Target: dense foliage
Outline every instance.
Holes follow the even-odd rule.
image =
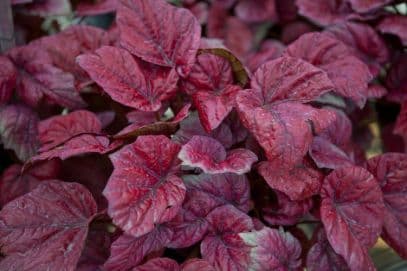
[[[15,46],[0,55],[0,133],[2,168],[0,180],[0,270],[31,271],[36,270],[199,271],[340,270],[376,270],[368,252],[380,237],[403,258],[407,259],[407,56],[407,28],[406,5],[394,0],[197,0],[130,0],[72,1],[66,0],[13,0]]]

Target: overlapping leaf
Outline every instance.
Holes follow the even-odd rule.
[[[2,245],[1,252],[8,256],[0,262],[0,269],[13,271],[38,270],[74,270],[81,254],[86,238],[90,221],[96,212],[96,205],[90,193],[81,185],[73,183],[65,183],[57,181],[50,181],[41,184],[31,192],[8,203],[0,212],[0,238]]]
[[[349,269],[344,259],[333,250],[327,239],[325,232],[323,228],[319,228],[314,231],[313,240],[313,244],[308,252],[306,262],[307,270],[312,271],[332,270],[341,271],[348,271]]]
[[[11,97],[12,96],[14,87],[15,87],[16,81],[17,72],[13,64],[8,58],[4,56],[0,56],[0,104],[3,104],[8,102]]]
[[[120,227],[127,233],[135,237],[138,237],[152,231],[154,228],[155,224],[166,222],[170,220],[175,216],[179,209],[185,196],[185,187],[181,179],[176,175],[179,163],[177,155],[181,147],[164,136],[140,136],[134,143],[126,146],[119,151],[111,155],[110,157],[114,166],[114,170],[103,193],[109,202],[108,213],[113,218],[113,222]]]
[[[77,58],[77,61],[81,67],[87,71],[92,79],[103,88],[106,93],[119,103],[144,111],[158,111],[161,107],[161,102],[175,93],[178,77],[174,70],[165,69],[165,68],[149,66],[150,69],[142,68],[134,57],[127,50],[109,46],[103,46],[93,53],[82,55]]]
[[[51,56],[38,44],[33,43],[25,46],[14,48],[8,52],[8,55],[18,71],[16,87],[17,95],[27,104],[33,107],[37,107],[44,102],[48,102],[52,104],[56,104],[73,109],[81,108],[86,105],[75,88],[75,79],[72,74],[61,69],[54,65]]]
[[[199,23],[191,13],[186,9],[174,7],[162,0],[153,1],[147,0],[126,0],[121,1],[117,13],[117,23],[121,33],[120,38],[121,45],[135,55],[146,61],[162,66],[176,68],[178,73],[182,76],[186,76],[194,63],[200,40],[201,31]]]
[[[244,243],[239,233],[251,231],[254,227],[254,226],[251,218],[231,205],[226,205],[214,209],[207,217],[208,220],[211,226],[211,233],[207,235],[201,244],[201,251],[202,257],[215,267],[215,270],[235,270],[240,271],[248,270],[250,258],[249,257],[250,247]]]
[[[0,134],[2,145],[3,143],[4,148],[13,150],[21,161],[26,161],[36,153],[39,144],[37,126],[39,119],[36,113],[29,108],[21,105],[11,105],[0,108]]]
[[[335,91],[339,94],[355,101],[359,107],[363,107],[368,95],[368,84],[372,78],[372,76],[367,66],[352,54],[348,47],[339,41],[323,33],[318,33],[314,32],[303,35],[293,43],[289,45],[285,52],[286,55],[303,59],[327,72],[328,76],[335,86]]]
[[[265,227],[262,230],[249,233],[240,233],[239,236],[243,239],[244,243],[250,247],[250,262],[247,270],[259,271],[274,270],[301,270],[301,246],[298,240],[289,233],[282,230],[278,230]]]
[[[383,202],[383,195],[378,184],[376,179],[366,170],[362,168],[353,166],[337,169],[325,178],[322,188],[321,193],[322,200],[320,209],[321,217],[327,236],[328,240],[335,252],[343,257],[351,270],[375,270],[373,263],[370,258],[367,250],[374,245],[381,232],[385,208]]]
[[[367,163],[367,168],[377,179],[382,190],[385,204],[384,221],[384,225],[382,235],[383,239],[392,247],[396,250],[399,255],[405,259],[407,258],[407,212],[405,208],[406,204],[406,199],[405,194],[407,190],[407,155],[399,153],[388,153],[369,159]]]
[[[51,180],[56,178],[60,168],[60,163],[56,160],[51,160],[36,165],[23,172],[23,168],[20,164],[15,164],[9,167],[5,170],[1,176],[0,181],[0,205],[3,206],[10,201],[31,191],[35,188],[42,182],[46,180]]]
[[[146,256],[151,253],[156,252],[164,248],[171,240],[173,233],[169,228],[163,226],[159,226],[151,232],[136,238],[130,235],[124,234],[112,243],[110,256],[104,264],[104,268],[111,271],[130,270],[141,263]]]
[[[201,169],[206,173],[210,173],[214,174],[221,173],[230,173],[243,174],[249,172],[253,163],[257,162],[257,156],[252,152],[246,149],[239,148],[227,152],[222,144],[216,140],[210,137],[200,136],[193,136],[191,140],[181,148],[178,156],[182,161],[182,165],[193,167],[197,167]]]

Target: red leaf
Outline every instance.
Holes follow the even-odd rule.
[[[293,165],[292,165],[277,158],[273,160],[261,162],[258,168],[259,173],[266,181],[268,185],[272,188],[280,191],[287,195],[292,200],[303,200],[319,193],[323,176],[323,174],[313,167],[309,161],[304,159],[304,160]]]
[[[173,233],[168,227],[159,226],[151,232],[136,238],[126,234],[121,235],[119,238],[112,243],[110,256],[104,266],[106,270],[114,271],[125,270],[129,270],[142,262],[146,255],[158,251],[168,244],[172,237]]]
[[[391,0],[348,0],[351,4],[353,9],[358,12],[361,13],[363,13],[371,11],[382,7],[387,4],[391,2]]]
[[[119,151],[111,155],[110,157],[114,166],[114,170],[103,193],[108,200],[109,204],[108,213],[113,218],[113,222],[124,230],[128,234],[138,237],[153,230],[155,224],[169,221],[175,216],[181,206],[185,196],[185,187],[181,179],[175,175],[178,169],[179,162],[177,157],[180,147],[165,136],[140,136],[134,143],[126,146]]]
[[[46,50],[52,60],[54,65],[64,71],[73,75],[75,79],[75,85],[79,90],[93,82],[92,81],[84,70],[75,62],[75,58],[81,54],[91,52],[97,49],[103,45],[108,45],[110,41],[107,32],[99,28],[83,25],[74,25],[54,35],[48,36],[35,40],[32,44],[41,47],[42,50]]]
[[[16,83],[17,72],[12,62],[6,57],[0,55],[0,105],[3,104],[7,103],[10,99],[13,93],[14,88]]]
[[[41,163],[29,168],[28,170],[22,171],[22,166],[18,164],[15,164],[7,168],[3,173],[0,179],[0,206],[2,206],[18,197],[23,195],[31,191],[39,185],[42,181],[56,178],[59,172],[60,166],[60,162],[56,160],[53,160]]]
[[[270,40],[265,40],[261,45],[260,49],[255,53],[250,54],[247,58],[247,65],[250,71],[254,72],[261,66],[267,62],[278,58],[281,57],[282,54],[285,48],[285,45],[280,42],[276,40]]]
[[[181,248],[188,247],[202,240],[202,238],[206,235],[209,225],[205,218],[208,214],[208,213],[221,204],[215,199],[208,194],[197,190],[190,190],[192,191],[187,191],[185,199],[182,207],[173,220],[167,223],[167,226],[171,228],[174,232],[173,238],[168,246],[174,248]]]
[[[243,174],[249,172],[253,163],[257,162],[257,155],[246,149],[234,149],[231,151],[227,152],[221,143],[211,137],[199,136],[193,136],[191,140],[181,148],[178,156],[182,161],[182,165],[193,167],[197,167],[201,169],[206,173],[216,174],[219,173],[229,173]]]
[[[201,251],[202,257],[215,267],[216,270],[232,270],[243,271],[248,270],[249,265],[249,255],[250,247],[244,244],[243,240],[239,237],[239,233],[252,230],[254,227],[252,220],[249,216],[230,205],[226,205],[217,208],[210,213],[207,218],[212,227],[212,232],[204,238],[201,244]]]
[[[274,206],[266,207],[262,209],[263,215],[264,220],[271,225],[293,225],[297,223],[301,217],[305,214],[311,209],[312,205],[312,199],[310,198],[300,201],[293,201],[288,198],[284,193],[279,192],[275,189],[275,193],[277,197],[277,204]]]
[[[192,96],[193,102],[198,111],[199,116],[202,124],[206,131],[209,132],[217,128],[221,123],[233,109],[235,105],[235,97],[241,89],[239,86],[233,85],[227,85],[224,89],[217,93],[206,92],[204,91],[199,91]]]
[[[247,246],[251,247],[250,252],[250,260],[249,269],[257,271],[280,270],[301,270],[301,246],[298,240],[288,232],[264,227],[262,230],[248,233],[240,233],[239,235]]]
[[[329,78],[333,83],[335,87],[334,91],[343,96],[352,99],[360,107],[364,106],[368,93],[368,83],[373,79],[367,66],[357,58],[353,56],[351,52],[346,45],[324,33],[312,32],[304,35],[288,46],[285,53],[290,56],[300,58],[310,63],[327,72]]]
[[[378,30],[382,33],[395,35],[399,37],[401,41],[404,46],[407,46],[407,19],[405,16],[399,15],[395,15],[391,16],[387,16],[381,21],[377,27]]]
[[[151,270],[158,271],[181,271],[181,270],[178,264],[175,260],[168,258],[155,258],[150,260],[144,264],[132,269],[132,271],[153,271]]]
[[[339,24],[330,27],[324,30],[333,36],[350,47],[355,55],[363,61],[369,66],[371,72],[374,76],[378,75],[381,68],[381,64],[387,63],[389,56],[389,52],[384,41],[373,28],[366,24],[350,22]]]
[[[58,68],[54,65],[50,55],[37,44],[33,43],[28,45],[11,49],[7,54],[16,67],[18,72],[16,90],[21,99],[27,104],[33,107],[39,106],[44,100],[52,104],[56,104],[73,109],[85,107],[86,105],[75,88],[75,81],[73,75]]]
[[[257,69],[251,82],[251,87],[254,93],[258,95],[261,100],[263,105],[268,105],[274,102],[284,100],[289,101],[308,102],[313,100],[325,93],[334,89],[334,86],[325,72],[306,62],[300,59],[288,57],[281,57],[274,60],[267,62]]]
[[[326,231],[328,240],[335,252],[342,256],[349,266],[351,270],[375,270],[374,266],[368,254],[368,249],[374,245],[382,230],[384,212],[383,195],[377,182],[373,176],[363,168],[354,166],[337,169],[325,178],[322,188],[321,195],[322,199],[320,211],[323,224]]]
[[[316,136],[313,141],[310,147],[309,153],[311,157],[319,168],[324,168],[335,169],[346,166],[349,166],[353,164],[353,162],[347,154],[342,150],[338,147],[322,137]]]
[[[89,111],[83,110],[79,110],[70,113],[66,115],[61,115],[52,117],[42,121],[38,125],[39,137],[41,144],[41,151],[49,150],[74,137],[75,136],[85,133],[100,133],[102,128],[101,127],[101,122],[94,113]]]
[[[327,240],[325,232],[323,228],[319,228],[314,231],[313,239],[314,243],[308,252],[306,261],[307,265],[307,270],[312,271],[329,271],[333,270],[338,271],[348,271],[349,269],[345,261],[340,255],[336,254]]]
[[[140,119],[135,123],[133,123],[123,129],[113,137],[117,139],[127,139],[135,137],[142,135],[161,135],[166,134],[170,135],[174,133],[177,129],[179,123],[187,117],[189,113],[189,109],[191,106],[191,104],[186,104],[177,114],[172,120],[166,121],[152,121],[148,124],[143,124],[143,122],[147,122],[152,119],[148,114],[144,114],[144,116],[139,115]],[[143,112],[146,113],[151,113],[149,112]],[[134,118],[134,112],[133,115]]]
[[[96,212],[96,205],[90,193],[81,185],[73,183],[65,183],[57,181],[50,181],[41,184],[31,192],[7,204],[0,212],[0,241],[2,245],[2,252],[8,256],[0,262],[0,270],[36,270],[40,271],[45,269],[58,270],[63,266],[66,270],[74,270],[81,254],[86,238],[90,221]]]
[[[319,136],[331,142],[337,146],[343,148],[347,146],[351,143],[352,129],[352,122],[348,117],[343,111],[328,107],[327,109],[335,114],[335,119],[323,132],[319,134]]]
[[[407,211],[405,207],[407,203],[407,199],[405,195],[407,191],[407,155],[399,153],[388,153],[369,159],[367,163],[367,168],[377,179],[382,190],[385,204],[384,222],[384,226],[382,234],[383,239],[393,248],[396,250],[399,255],[405,259],[407,259]]]
[[[1,141],[5,149],[13,149],[20,161],[26,161],[36,153],[38,145],[38,137],[37,124],[39,120],[37,114],[28,108],[20,105],[10,105],[0,109],[0,131]]]
[[[176,90],[176,85],[178,78],[174,70],[165,70],[162,68],[150,66],[149,69],[145,69],[140,66],[130,53],[123,49],[107,46],[103,46],[93,53],[82,55],[77,57],[77,61],[81,67],[87,71],[92,79],[103,88],[106,93],[114,100],[125,105],[144,111],[158,111],[161,107],[161,102],[172,96]]]
[[[244,21],[254,23],[266,21],[277,21],[276,5],[274,0],[264,0],[254,1],[246,0],[242,0],[235,6],[235,11],[237,16]]]
[[[182,8],[178,8],[174,7],[162,0],[151,1],[149,0],[126,0],[121,1],[117,13],[117,23],[121,33],[121,45],[135,55],[146,61],[159,65],[173,68],[177,67],[177,71],[181,76],[185,76],[190,72],[191,68],[195,61],[196,53],[199,47],[201,31],[199,23],[190,11]]]
[[[299,10],[298,12],[320,26],[324,26],[333,24],[351,19],[359,19],[359,17],[351,8],[349,4],[346,0],[315,0],[311,1],[305,0],[295,0]]]
[[[288,165],[292,165],[301,161],[307,152],[312,141],[313,134],[312,127],[316,130],[317,133],[325,128],[334,120],[335,116],[333,112],[323,109],[317,109],[308,105],[292,102],[275,103],[267,108],[266,106],[261,107],[262,104],[252,91],[243,91],[238,94],[237,101],[237,106],[240,117],[245,127],[249,129],[260,145],[264,150],[266,155],[269,160],[279,159],[279,161]]]
[[[215,200],[219,202],[219,205],[228,204],[232,205],[244,212],[248,212],[251,208],[250,197],[250,188],[248,178],[244,175],[239,175],[228,173],[224,174],[211,174],[189,175],[185,175],[183,179],[188,191],[197,190],[207,194]]]
[[[30,159],[30,162],[33,163],[38,161],[47,160],[54,158],[59,158],[62,160],[75,156],[83,154],[94,153],[104,154],[109,152],[115,149],[122,144],[120,141],[115,141],[111,143],[108,137],[104,136],[97,136],[89,134],[81,134],[74,137],[62,144],[38,154]]]
[[[202,126],[200,121],[196,112],[192,112],[187,118],[180,123],[180,127],[178,131],[174,134],[174,140],[180,142],[181,144],[185,144],[194,136],[198,135],[205,136],[209,136],[215,139],[220,142],[227,148],[231,147],[235,143],[231,129],[227,124],[223,123],[217,128],[209,133],[206,132]]]
[[[197,56],[196,62],[192,68],[190,73],[187,78],[180,81],[183,90],[191,95],[199,91],[216,92],[220,92],[228,85],[233,84],[233,75],[230,63],[226,58],[210,54],[201,54]]]

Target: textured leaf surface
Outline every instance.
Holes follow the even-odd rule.
[[[328,76],[336,87],[334,91],[345,97],[352,99],[361,107],[363,107],[367,98],[368,84],[372,77],[367,66],[353,55],[346,45],[324,33],[314,33],[303,34],[301,37],[287,47],[285,54],[294,57],[300,58],[318,67],[327,72]]]
[[[368,65],[373,76],[375,76],[379,74],[381,64],[385,63],[389,57],[388,49],[384,41],[373,28],[366,24],[351,22],[347,22],[331,26],[324,31],[331,34],[339,40],[349,46],[352,50],[354,54]]]
[[[313,244],[308,252],[306,262],[307,270],[312,271],[329,271],[333,270],[338,271],[348,271],[349,269],[345,261],[340,255],[336,254],[327,240],[325,232],[323,228],[319,228],[314,231],[313,240]]]
[[[37,164],[34,166],[23,172],[23,168],[20,164],[15,164],[7,168],[3,173],[0,178],[0,205],[3,206],[10,201],[31,191],[39,185],[42,181],[54,179],[56,178],[60,168],[60,163],[55,160],[49,161]]]
[[[346,153],[338,147],[322,137],[316,136],[314,138],[310,148],[309,153],[313,160],[319,168],[325,168],[334,169],[346,166],[352,165],[353,163]]]
[[[3,104],[8,102],[11,97],[12,96],[14,87],[15,87],[16,81],[17,72],[13,64],[8,58],[4,56],[0,56],[0,104]]]
[[[243,149],[234,149],[231,151],[227,152],[221,143],[212,138],[203,136],[193,136],[191,140],[181,148],[178,157],[183,161],[182,165],[201,168],[206,173],[210,173],[214,174],[219,173],[230,173],[243,174],[249,171],[253,163],[257,161],[257,156],[249,150]]]
[[[250,209],[250,188],[248,178],[244,175],[240,175],[229,173],[224,174],[211,174],[189,175],[185,175],[183,179],[188,191],[195,190],[205,193],[214,198],[214,200],[219,202],[219,205],[224,204],[230,204],[244,212],[248,212]]]
[[[95,153],[104,154],[113,150],[120,146],[120,142],[118,141],[110,143],[110,139],[105,136],[97,136],[90,134],[81,134],[74,137],[67,141],[62,144],[33,156],[30,162],[33,162],[45,160],[49,160],[53,158],[59,158],[62,160],[75,156],[84,154]]]
[[[0,131],[1,141],[4,147],[4,148],[13,150],[21,161],[26,161],[36,153],[38,146],[38,135],[37,126],[39,119],[36,113],[27,107],[20,105],[10,105],[5,107],[0,108]]]
[[[75,79],[75,85],[79,90],[93,82],[88,75],[75,61],[75,59],[78,55],[94,51],[103,45],[109,45],[110,41],[107,32],[99,28],[85,25],[73,25],[55,35],[46,36],[36,40],[32,43],[48,53],[54,65],[64,71],[73,75]]]
[[[82,108],[86,105],[75,88],[75,81],[73,75],[59,68],[54,65],[51,57],[41,46],[33,44],[14,48],[8,52],[8,55],[16,67],[18,72],[16,90],[18,94],[25,103],[33,107],[39,106],[41,102],[47,101],[52,104],[56,104],[73,109]]]
[[[249,256],[250,248],[243,241],[238,234],[242,232],[246,232],[252,230],[254,226],[251,218],[231,205],[226,205],[217,208],[210,213],[207,218],[211,226],[211,233],[207,235],[201,244],[201,251],[202,257],[214,266],[216,270],[234,270],[239,271],[248,270]]]
[[[119,151],[111,155],[110,157],[114,166],[114,170],[103,193],[109,202],[108,213],[113,218],[113,222],[120,227],[127,233],[136,237],[143,235],[153,230],[155,224],[165,222],[171,220],[176,214],[180,207],[185,196],[185,187],[181,179],[175,175],[177,173],[179,161],[177,155],[180,149],[179,145],[171,141],[164,136],[140,136],[134,143],[126,146]]]
[[[87,234],[90,221],[96,212],[96,205],[90,193],[81,185],[73,183],[65,183],[57,181],[50,181],[41,184],[31,192],[7,204],[0,212],[0,238],[2,245],[2,252],[8,256],[0,264],[1,270],[14,270],[18,271],[31,270],[74,270],[82,251]]]
[[[299,13],[304,16],[308,18],[315,23],[321,26],[324,26],[337,23],[343,21],[350,19],[358,18],[358,17],[351,8],[349,4],[344,0],[316,0],[312,1],[304,0],[296,0],[296,3],[299,9]]]
[[[250,252],[250,262],[248,270],[258,271],[277,270],[301,270],[301,246],[298,240],[288,232],[264,227],[262,230],[249,233],[240,233],[239,235],[243,240],[245,244],[251,247]]]
[[[105,90],[115,101],[134,108],[145,111],[156,111],[160,109],[162,101],[169,98],[174,93],[178,77],[174,70],[165,70],[156,66],[155,71],[151,65],[151,70],[143,69],[136,60],[130,53],[123,49],[108,46],[104,46],[95,51],[95,53],[82,55],[77,58],[79,65],[88,72],[91,78]]]
[[[66,115],[56,116],[47,119],[42,121],[38,125],[39,137],[41,144],[41,151],[48,150],[68,140],[77,135],[84,133],[97,133],[101,132],[101,123],[95,114],[89,111],[83,110],[79,110],[70,113]]]
[[[236,15],[241,19],[247,22],[260,22],[269,20],[276,21],[277,17],[276,9],[276,5],[274,0],[262,0],[258,1],[242,0],[237,5],[235,8]]]
[[[163,248],[168,244],[172,237],[173,233],[168,227],[159,226],[151,232],[136,238],[126,234],[121,235],[119,238],[112,243],[110,256],[104,265],[105,269],[113,271],[126,270],[130,270],[134,267],[140,264],[147,255],[153,252],[155,252]]]
[[[328,240],[335,252],[342,256],[349,266],[351,270],[375,270],[374,266],[368,254],[367,249],[373,246],[381,232],[383,221],[384,211],[383,196],[379,186],[375,178],[369,172],[364,169],[359,167],[352,166],[338,169],[334,171],[325,178],[322,188],[321,193],[322,200],[320,209],[321,217],[327,236]]]
[[[316,169],[309,161],[305,159],[293,165],[279,159],[273,159],[275,160],[261,162],[258,168],[260,174],[271,188],[278,190],[284,193],[292,200],[303,200],[313,195],[315,195],[320,192],[321,183],[323,179],[323,174]]]
[[[124,0],[119,6],[117,13],[117,23],[121,33],[120,40],[123,47],[144,60],[159,65],[169,67],[177,67],[177,71],[183,76],[187,75],[195,61],[196,53],[199,47],[201,31],[199,23],[192,14],[186,9],[174,7],[162,0],[153,1],[147,0]]]
[[[253,92],[243,91],[238,94],[237,101],[239,115],[244,125],[253,135],[264,150],[266,155],[269,160],[278,160],[290,165],[298,163],[306,154],[312,141],[312,126],[317,132],[322,130],[334,120],[335,116],[332,112],[324,109],[317,109],[310,106],[294,102],[283,102],[270,106],[268,110],[261,106],[257,97],[253,95]]]
[[[405,259],[407,259],[407,217],[406,202],[407,200],[405,195],[407,191],[407,155],[399,153],[387,153],[382,155],[369,159],[367,163],[367,168],[377,179],[383,193],[385,207],[384,220],[384,226],[382,234],[382,238],[392,247],[396,250],[399,255]]]
[[[225,123],[220,124],[220,126],[209,133],[205,131],[202,125],[196,112],[192,112],[187,118],[180,123],[180,127],[178,131],[174,134],[174,140],[183,144],[186,144],[192,137],[197,135],[204,136],[209,136],[215,139],[220,142],[227,148],[231,147],[234,143],[234,135],[232,134],[231,127]]]

